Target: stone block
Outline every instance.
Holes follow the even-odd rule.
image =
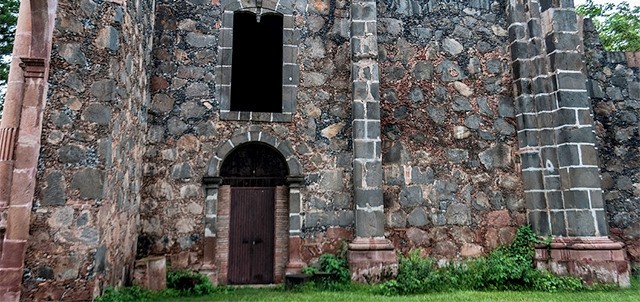
[[[590,207],[589,192],[581,190],[567,190],[562,192],[564,203],[564,209],[589,209]]]
[[[580,72],[559,72],[551,76],[552,81],[554,90],[560,90],[564,89],[571,90],[584,90],[584,94],[586,95],[586,78],[584,74]]]
[[[549,214],[544,211],[528,211],[528,221],[531,225],[533,229],[538,235],[543,236],[549,235],[551,233],[549,227]]]
[[[70,188],[78,190],[80,198],[85,199],[102,199],[103,195],[104,183],[104,171],[99,169],[91,168],[84,168],[73,174],[71,183]]]
[[[529,210],[540,210],[545,209],[547,208],[547,204],[546,200],[545,193],[541,192],[529,192],[525,191],[525,195],[526,207]]]
[[[560,69],[565,70],[580,70],[583,64],[582,60],[582,56],[580,53],[571,51],[571,52],[557,51],[550,54],[549,57],[550,66],[551,70],[556,70]]]
[[[532,113],[536,112],[535,104],[534,100],[531,96],[527,95],[518,95],[515,99],[514,104],[515,112],[516,114],[521,113]],[[479,105],[480,107],[480,102]]]
[[[570,143],[595,143],[595,136],[593,132],[593,127],[582,127],[580,128],[566,128],[557,130],[557,144]]]
[[[66,184],[63,173],[57,170],[52,170],[46,177],[46,187],[42,189],[41,198],[41,205],[43,206],[64,205],[66,202],[66,197],[65,190]]]
[[[430,220],[428,215],[427,214],[427,210],[423,207],[416,207],[408,215],[406,220],[410,226],[419,227],[426,226],[430,224]]]
[[[510,215],[508,210],[501,210],[497,211],[487,212],[486,220],[489,226],[499,227],[503,227],[510,226],[512,223]]]
[[[551,234],[555,236],[566,236],[567,234],[565,222],[565,212],[551,212],[549,213],[550,217],[551,229]]]
[[[111,26],[107,26],[100,29],[96,38],[95,43],[98,48],[107,49],[111,51],[117,51],[119,47],[119,34],[118,30]]]
[[[481,162],[487,169],[491,170],[497,168],[505,168],[511,165],[512,158],[511,157],[511,150],[509,146],[504,144],[498,144],[494,146],[479,153],[478,155]]]
[[[356,206],[361,207],[381,207],[384,203],[383,194],[382,189],[378,188],[371,189],[356,189],[354,193],[355,203],[356,201]]]
[[[529,54],[529,46],[527,42],[525,41],[515,41],[511,43],[510,48],[511,56],[512,60],[521,59],[527,59],[530,57]]]
[[[595,236],[595,223],[594,218],[590,210],[566,210],[567,228],[567,236]]]
[[[594,208],[604,208],[604,203],[602,191],[598,190],[591,190],[589,192],[591,203],[591,207]]]
[[[466,204],[458,203],[453,203],[447,207],[445,215],[447,224],[456,225],[469,225],[471,222],[471,213],[470,209]]]
[[[99,80],[94,82],[91,86],[90,91],[92,95],[99,101],[111,101],[115,100],[116,96],[116,84],[114,80],[108,79]]]
[[[422,190],[420,186],[408,186],[403,188],[400,192],[400,202],[401,206],[408,207],[413,207],[421,205],[423,202]]]
[[[380,237],[384,236],[384,229],[385,219],[383,211],[370,211],[358,209],[356,212],[356,217],[355,221],[356,227],[356,235],[360,237]]]
[[[556,32],[545,37],[545,41],[548,53],[551,53],[561,51],[575,51],[578,47],[582,45],[580,38],[577,33],[568,33]],[[564,62],[567,68],[559,68],[561,69],[570,70],[574,70],[578,71],[582,68],[582,63],[580,59],[580,61],[568,61]],[[550,60],[556,59],[554,57],[550,57]]]
[[[559,168],[570,166],[576,166],[581,165],[581,160],[580,155],[579,146],[575,145],[562,145],[557,147],[558,156]]]
[[[546,197],[549,210],[550,209],[564,209],[564,203],[562,199],[562,192],[558,191],[548,191],[550,192],[546,192]],[[553,190],[557,190],[556,188],[552,188]]]

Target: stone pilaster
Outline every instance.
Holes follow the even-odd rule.
[[[372,0],[352,1],[351,8],[352,89],[353,143],[353,169],[354,195],[356,207],[356,239],[349,245],[349,262],[352,273],[352,278],[358,280],[377,280],[388,271],[394,269],[397,261],[392,244],[384,236],[384,229],[385,221],[382,186],[382,171],[379,78],[377,37],[376,26],[376,2]]]
[[[44,78],[46,74],[45,60],[40,58],[21,58],[24,78],[23,96],[18,135],[15,139],[15,151],[8,160],[13,159],[13,172],[10,179],[9,202],[7,212],[6,232],[3,239],[0,257],[0,301],[18,301],[29,232],[29,224],[24,222],[30,221],[38,159],[40,148],[40,138],[42,127],[42,117],[44,106],[44,92],[47,84]]]
[[[554,239],[550,249],[542,248],[537,251],[537,266],[559,273],[577,275],[587,280],[592,279],[607,282],[616,282],[623,286],[629,285],[629,267],[620,243],[613,242],[607,237],[608,233],[598,165],[592,114],[582,59],[583,47],[572,1],[561,1],[511,0],[510,5],[510,44],[514,77],[519,143],[528,219],[540,236],[552,235]],[[529,7],[528,13],[524,8]]]

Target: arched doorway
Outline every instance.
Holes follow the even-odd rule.
[[[285,191],[277,188],[284,185],[288,170],[286,162],[280,153],[269,145],[260,143],[246,143],[237,147],[227,156],[222,164],[220,171],[223,186],[228,185],[230,189],[229,234],[228,284],[259,284],[274,283],[276,217],[276,200],[278,193]]]

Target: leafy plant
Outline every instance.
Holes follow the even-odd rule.
[[[311,286],[306,284],[296,289],[308,288],[311,287],[322,290],[343,290],[348,288],[351,283],[351,274],[348,267],[348,263],[346,257],[346,252],[340,252],[338,255],[326,253],[319,257],[317,266],[307,266],[302,269],[302,273],[307,274],[312,276]]]
[[[214,292],[216,289],[206,275],[188,271],[167,271],[167,288],[177,290],[181,296],[200,296],[209,294]]]
[[[549,239],[540,241],[529,225],[519,228],[513,241],[510,245],[495,249],[487,256],[469,260],[461,263],[454,263],[438,269],[433,259],[421,257],[418,250],[412,251],[407,257],[400,257],[397,279],[382,284],[379,288],[379,293],[388,295],[425,293],[437,291],[462,290],[541,290],[545,291],[568,290],[578,290],[583,289],[582,281],[578,278],[570,277],[560,277],[547,272],[537,270],[534,266],[533,258],[535,253],[534,243],[549,243]]]
[[[584,5],[580,5],[576,8],[576,12],[587,17],[591,18],[598,33],[603,46],[608,50],[613,51],[640,51],[640,6],[630,6],[628,2],[624,1],[616,5],[612,3],[602,4],[594,4],[592,0],[587,0]]]
[[[320,256],[319,262],[320,266],[320,271],[322,271],[336,276],[336,280],[341,283],[346,283],[350,282],[351,275],[349,270],[347,261],[345,257],[340,257],[333,254],[324,254]]]

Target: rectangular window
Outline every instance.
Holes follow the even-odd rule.
[[[255,13],[248,11],[236,11],[233,18],[233,34],[231,80],[230,111],[261,112],[271,112],[282,113],[282,101],[283,89],[282,77],[283,69],[283,15],[272,13],[262,14],[259,19]]]

